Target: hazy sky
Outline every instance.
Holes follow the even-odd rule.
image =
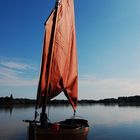
[[[80,0],[75,0],[75,9],[76,31],[77,39],[79,78],[79,99],[96,99],[114,97],[136,95],[140,95],[140,0],[88,0],[84,1]],[[8,96],[12,93],[14,97],[23,97],[36,98],[36,94],[39,72],[42,49],[44,30],[44,23],[54,5],[55,0],[4,0],[0,0],[0,96]]]

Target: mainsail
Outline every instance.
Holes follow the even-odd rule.
[[[37,104],[40,106],[44,105],[43,104],[43,99],[44,97],[46,102],[56,96],[62,92],[64,92],[66,96],[71,104],[74,110],[76,109],[77,100],[78,92],[78,71],[77,64],[76,43],[75,25],[74,12],[74,4],[73,0],[62,0],[60,1],[56,1],[58,2],[58,6],[54,9],[47,20],[45,24],[45,28],[44,43],[43,47],[42,60],[40,78],[38,87],[37,100]]]

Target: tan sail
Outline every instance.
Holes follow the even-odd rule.
[[[61,0],[61,2],[57,10],[56,20],[55,27],[54,26],[54,16],[55,10],[52,12],[50,16],[46,22],[45,29],[44,43],[43,50],[42,58],[41,71],[39,84],[38,89],[38,96],[37,100],[39,105],[42,105],[42,98],[45,97],[49,100],[61,93],[63,91],[70,102],[74,110],[76,109],[77,98],[78,94],[78,72],[77,63],[76,44],[75,25],[73,0]],[[52,30],[54,30],[54,36],[52,40],[52,37]]]

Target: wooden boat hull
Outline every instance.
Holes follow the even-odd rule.
[[[40,125],[34,124],[30,124],[28,131],[29,129],[29,136],[29,140],[86,140],[88,134],[89,128],[88,124],[77,123],[71,124],[66,124],[62,122],[58,123],[51,124],[51,126],[47,127],[41,127]],[[76,125],[78,126],[73,126]],[[76,120],[77,122],[77,119]]]

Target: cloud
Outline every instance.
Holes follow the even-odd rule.
[[[4,63],[0,63],[2,65],[9,68],[16,69],[21,69],[25,70],[29,67],[28,66],[27,64],[23,64],[11,62],[2,62]]]
[[[84,76],[79,76],[79,99],[93,99],[112,98],[116,98],[120,96],[126,96],[135,95],[139,95],[140,93],[140,81],[136,81],[129,79],[122,79],[114,77],[115,78],[103,78],[98,76],[88,75],[82,75]],[[28,87],[37,86],[38,82],[38,79],[36,74],[35,73],[35,69],[28,63],[17,61],[9,60],[11,61],[4,60],[2,61],[1,59],[0,64],[0,86],[6,87]]]
[[[115,98],[121,96],[128,96],[133,95],[140,94],[140,81],[135,81],[126,79],[112,78],[102,78],[90,75],[84,75],[86,76],[81,76],[79,80],[79,97],[83,99],[97,99],[114,97]]]
[[[2,78],[0,78],[0,85],[3,86],[11,86],[18,87],[21,86],[19,87],[30,86],[37,86],[38,79],[37,78],[33,79],[26,79],[20,78],[16,76],[14,77],[13,75],[12,78],[6,78],[8,77]]]
[[[28,72],[30,73],[31,71],[34,72],[34,69],[32,69],[33,67],[28,64],[21,62],[23,63],[19,62],[9,61],[10,62],[6,61],[0,61],[0,85],[3,86],[36,86],[37,84],[37,80],[38,82],[37,78],[29,78],[30,77],[30,74],[28,78],[28,75],[27,74]]]
[[[33,67],[32,67],[28,64],[21,62],[16,62],[4,60],[1,60],[0,63],[1,66],[4,67],[8,68],[9,69],[13,69],[22,70],[33,69]]]

